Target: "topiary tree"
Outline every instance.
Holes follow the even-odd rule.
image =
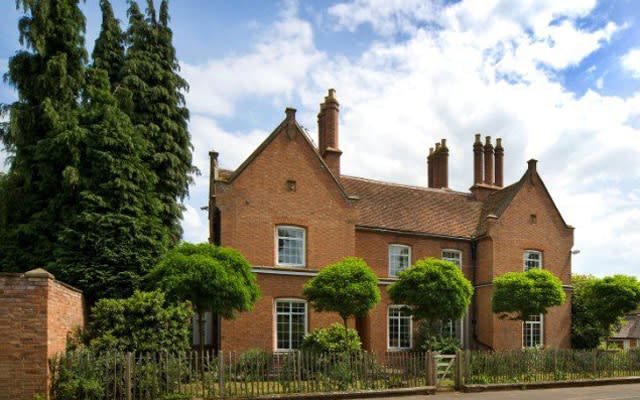
[[[151,282],[167,292],[171,299],[189,300],[198,316],[199,326],[200,352],[204,353],[204,313],[209,310],[225,318],[233,318],[237,312],[250,311],[260,295],[255,274],[251,270],[251,266],[241,253],[235,249],[220,247],[205,243],[197,244],[183,243],[166,254],[157,266],[149,273],[148,278]]]
[[[416,319],[424,321],[432,332],[436,322],[450,319],[454,320],[463,317],[467,310],[473,294],[472,284],[466,279],[457,265],[447,261],[429,257],[418,261],[412,266],[400,273],[397,281],[388,288],[389,295],[394,303],[408,305],[408,310]]]
[[[600,279],[590,275],[580,275],[576,274],[572,276],[571,281],[573,288],[571,297],[572,305],[572,320],[571,339],[573,348],[587,349],[596,348],[600,342],[602,338],[607,337],[609,332],[598,323],[593,315],[592,311],[587,306],[587,300],[590,295],[590,287]]]
[[[344,349],[349,350],[347,320],[351,317],[364,317],[370,309],[380,302],[381,298],[378,286],[378,279],[363,259],[355,257],[346,257],[341,260],[322,269],[317,276],[308,281],[304,286],[304,294],[308,299],[315,310],[321,312],[326,311],[338,313],[343,321],[345,334]]]
[[[546,314],[550,307],[562,305],[566,298],[560,279],[547,270],[537,269],[531,269],[525,272],[508,272],[494,279],[493,284],[495,289],[492,299],[492,311],[504,319],[518,320],[525,321],[532,315]]]
[[[327,328],[319,328],[315,329],[310,333],[305,336],[301,346],[302,350],[318,353],[333,353],[341,351],[345,349],[345,341],[347,344],[347,351],[354,352],[361,349],[361,342],[358,334],[355,329],[348,329],[346,339],[345,336],[345,331],[340,324],[336,323]]]
[[[101,352],[111,350],[126,351],[156,352],[162,349],[171,349],[172,351],[187,350],[189,346],[189,337],[191,317],[191,307],[188,303],[172,304],[167,304],[164,294],[160,291],[148,292],[136,291],[131,297],[124,299],[100,299],[91,310],[91,320],[88,331],[89,343],[92,349]]]

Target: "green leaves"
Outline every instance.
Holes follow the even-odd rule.
[[[493,284],[495,289],[492,299],[492,312],[500,314],[500,318],[508,318],[516,320],[527,320],[531,315],[546,314],[549,307],[562,305],[566,298],[560,279],[556,277],[549,271],[540,269],[531,269],[525,272],[509,272],[494,279]]]
[[[171,299],[184,300],[189,300],[198,312],[210,310],[226,318],[232,318],[238,312],[251,310],[260,295],[256,278],[248,262],[237,250],[214,246],[206,243],[198,244],[183,243],[168,253],[150,273],[148,277],[149,281],[166,291]]]
[[[336,312],[345,320],[350,317],[358,317],[365,316],[369,310],[379,303],[381,298],[378,288],[378,279],[362,258],[352,257],[347,257],[322,269],[317,276],[308,281],[304,287],[304,294],[309,300],[316,311],[323,311]]]
[[[190,344],[191,307],[189,303],[168,304],[165,300],[165,296],[161,291],[147,292],[136,291],[131,297],[124,299],[103,299],[97,302],[92,309],[92,318],[89,328],[90,345],[96,352],[113,351],[122,351],[157,352],[161,350],[184,351],[188,349]]]
[[[388,289],[389,294],[394,303],[410,306],[410,311],[416,318],[431,322],[440,320],[459,319],[465,314],[470,303],[473,292],[473,288],[471,284],[464,276],[457,265],[447,261],[429,257],[418,261],[414,265],[403,271],[399,275],[398,281],[391,285]]]
[[[635,277],[623,275],[617,275],[600,278],[579,275],[571,278],[574,288],[572,299],[572,312],[573,320],[572,339],[574,347],[583,348],[594,348],[620,326],[621,318],[626,314],[640,307],[640,283]]]

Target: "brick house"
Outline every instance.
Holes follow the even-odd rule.
[[[503,188],[503,147],[499,138],[494,148],[488,136],[484,145],[477,134],[473,143],[474,183],[469,192],[457,192],[448,188],[448,149],[444,138],[427,156],[427,187],[409,186],[342,175],[340,171],[339,126],[339,105],[331,89],[318,114],[319,135],[317,148],[295,119],[295,109],[287,109],[285,119],[235,171],[218,168],[218,152],[210,152],[211,173],[209,210],[210,242],[239,249],[252,264],[263,294],[252,312],[242,314],[232,321],[208,317],[206,344],[220,349],[241,351],[257,347],[279,352],[297,348],[305,332],[340,321],[338,315],[314,312],[305,300],[302,291],[303,284],[325,266],[347,256],[361,256],[379,277],[382,300],[366,317],[349,322],[358,331],[366,349],[376,351],[409,349],[415,346],[412,318],[390,302],[385,288],[396,279],[398,272],[425,256],[444,258],[458,264],[476,290],[467,316],[460,321],[444,321],[442,330],[458,337],[465,348],[511,349],[532,346],[563,348],[570,347],[570,294],[571,254],[574,228],[566,224],[536,170],[536,160],[530,160],[522,179]],[[568,295],[565,305],[553,308],[545,317],[533,316],[525,323],[498,319],[491,311],[492,278],[509,271],[521,271],[529,268],[546,268],[562,280]]]

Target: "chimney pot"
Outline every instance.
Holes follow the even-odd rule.
[[[531,159],[527,162],[528,164],[528,171],[531,172],[536,172],[537,168],[537,160],[533,159]]]
[[[446,139],[441,139],[441,145],[440,150],[441,154],[439,158],[440,160],[440,186],[438,187],[448,188],[448,166],[449,150],[446,146]]]
[[[285,109],[286,119],[289,120],[295,120],[296,111],[298,111],[294,108],[289,107]]]
[[[501,137],[496,139],[495,156],[495,186],[503,187],[504,183],[504,176],[503,172],[504,166],[504,149],[502,146],[502,141]]]
[[[339,104],[335,95],[335,89],[329,89],[328,93],[320,107],[320,113],[318,114],[319,148],[319,152],[335,176],[340,176],[340,160],[341,152],[339,149]]]
[[[491,136],[486,136],[486,142],[484,146],[484,183],[488,185],[493,185],[494,181],[494,149],[491,143]]]
[[[483,180],[483,147],[481,139],[481,134],[475,134],[475,141],[473,145],[474,161],[474,185],[482,184]]]

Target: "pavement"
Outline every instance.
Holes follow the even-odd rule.
[[[435,395],[404,396],[400,397],[390,397],[386,399],[401,400],[500,400],[506,399],[511,400],[627,400],[636,399],[640,400],[640,384],[623,384],[619,385],[594,386],[569,388],[500,391],[473,393],[447,392],[439,392]]]

